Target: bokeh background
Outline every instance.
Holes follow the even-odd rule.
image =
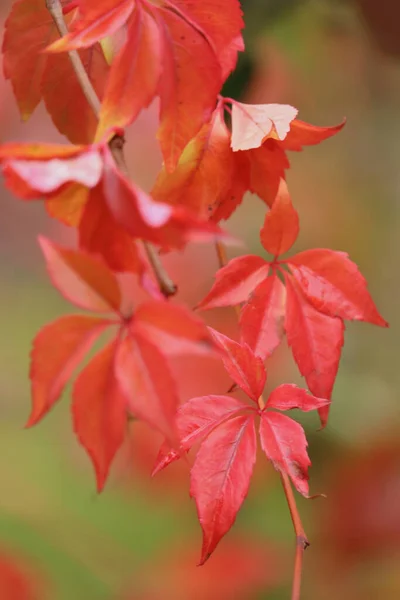
[[[320,125],[332,125],[347,117],[346,129],[334,139],[292,155],[288,183],[301,219],[301,234],[294,251],[312,247],[328,247],[349,252],[367,278],[373,297],[391,328],[385,331],[365,324],[348,324],[342,360],[334,392],[330,423],[324,432],[319,432],[316,414],[303,418],[310,444],[312,493],[325,492],[328,499],[297,500],[311,544],[305,556],[303,595],[307,600],[400,598],[400,400],[399,337],[400,177],[400,7],[397,0],[245,0],[247,50],[234,77],[227,84],[226,94],[250,102],[284,102],[298,106],[301,118]],[[36,240],[38,232],[60,241],[73,244],[73,233],[48,220],[40,203],[22,204],[1,188],[0,236],[0,599],[10,600],[287,600],[290,594],[294,541],[290,519],[278,476],[260,455],[249,495],[235,525],[205,567],[196,568],[202,538],[193,503],[188,497],[188,467],[175,464],[153,481],[149,475],[160,439],[143,426],[133,425],[104,493],[97,497],[90,463],[72,434],[68,391],[53,411],[37,428],[23,430],[30,408],[28,369],[30,342],[40,327],[70,309],[48,282]],[[210,288],[217,263],[213,248],[198,246],[165,261],[180,286],[180,300],[194,306]],[[128,133],[127,154],[133,176],[149,190],[160,165],[160,154],[155,141],[157,106],[145,111]],[[0,140],[59,140],[42,106],[26,124],[21,124],[8,82],[0,79]],[[218,362],[183,359],[174,365],[180,380],[182,401],[193,395],[226,390],[227,380]],[[249,196],[228,227],[245,240],[245,251],[261,253],[258,233],[266,209],[257,198]],[[302,384],[287,348],[281,347],[269,362],[269,387],[288,381]],[[222,309],[205,314],[209,323],[234,336],[236,332],[234,311]],[[1,0],[0,17],[2,26],[12,2]]]

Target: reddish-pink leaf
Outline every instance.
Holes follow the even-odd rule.
[[[136,311],[132,323],[133,330],[140,331],[153,343],[158,346],[159,350],[168,355],[177,355],[185,353],[206,354],[217,350],[216,346],[204,322],[189,311],[186,307],[174,305],[169,302],[150,301],[140,305]]]
[[[229,338],[217,331],[210,328],[211,333],[223,351],[222,358],[226,371],[239,387],[252,399],[257,403],[259,398],[263,391],[266,379],[266,372],[263,362],[260,357],[255,356],[247,344],[240,344]]]
[[[344,127],[346,120],[338,125],[329,127],[321,127],[315,126],[297,119],[294,119],[291,123],[289,132],[283,141],[282,144],[285,150],[301,151],[302,146],[318,144],[339,132]]]
[[[330,401],[323,398],[319,398],[309,394],[306,390],[300,388],[293,384],[283,384],[274,389],[271,393],[265,405],[266,409],[271,408],[284,411],[297,408],[305,412],[322,408],[328,405]]]
[[[109,270],[107,266],[97,259],[87,254],[80,252],[63,248],[40,236],[39,241],[46,260],[48,270],[53,283],[63,296],[71,302],[85,309],[97,312],[119,311],[121,300],[121,292],[115,275]]]
[[[317,311],[306,299],[291,276],[285,274],[287,294],[287,306],[285,322],[285,326],[288,343],[292,349],[294,358],[301,373],[305,378],[309,389],[315,396],[330,399],[339,364],[343,340],[344,326],[343,321],[337,317],[331,317]],[[318,410],[323,424],[326,425],[327,417],[329,410],[329,406]]]
[[[279,104],[260,104],[256,105],[244,104],[236,101],[232,103],[232,135],[231,146],[234,151],[247,150],[260,147],[266,139],[270,138],[280,140],[284,140],[290,129],[290,124],[297,115],[298,110],[291,106]]]
[[[78,377],[73,390],[72,412],[75,432],[80,442],[88,453],[93,463],[96,473],[98,491],[101,491],[105,483],[114,456],[122,444],[124,439],[127,420],[127,403],[115,375],[115,360],[119,341],[109,344],[95,356]]]
[[[307,453],[307,440],[302,426],[288,417],[279,413],[271,412],[263,412],[260,421],[260,433],[261,445],[267,457],[272,463],[275,469],[288,474],[292,480],[295,487],[302,495],[307,496],[309,491],[308,482],[308,469],[311,463]]]
[[[217,307],[232,306],[247,300],[249,296],[257,285],[267,277],[269,270],[269,265],[265,260],[258,256],[252,255],[246,255],[233,259],[216,273],[216,280],[210,292],[200,303],[198,307],[202,309],[209,309]]]
[[[232,159],[233,163],[231,177],[230,187],[223,196],[215,198],[214,202],[210,208],[210,216],[211,220],[218,223],[222,220],[227,220],[233,213],[242,201],[246,191],[250,189],[250,162],[247,153],[243,152],[232,153]]]
[[[47,48],[48,52],[63,52],[78,48],[85,48],[90,46],[104,38],[113,34],[125,24],[135,7],[135,2],[132,0],[103,0],[99,3],[98,0],[85,0],[79,2],[79,18],[70,32]]]
[[[380,315],[367,289],[367,282],[358,269],[357,265],[351,261],[346,253],[325,249],[312,249],[297,254],[288,260],[288,265],[294,277],[310,303],[318,310],[331,316],[338,316],[343,319],[366,321],[381,326],[388,327],[387,323]]]
[[[299,217],[297,212],[293,207],[286,182],[281,178],[279,190],[272,207],[267,213],[263,227],[260,233],[261,241],[267,252],[277,257],[287,252],[292,246],[298,237],[299,229]]]
[[[249,345],[255,354],[265,360],[266,357],[270,356],[280,343],[284,332],[284,323],[286,296],[286,290],[284,285],[275,273],[259,284],[251,295],[249,300],[244,306],[241,312],[240,319],[241,340]]]
[[[45,326],[35,337],[31,354],[30,376],[32,388],[32,410],[26,427],[34,425],[50,410],[61,395],[65,386],[77,367],[96,340],[110,323],[106,320],[93,317],[77,315],[63,317]]]
[[[127,41],[113,61],[113,65],[108,80],[100,113],[100,119],[96,139],[101,140],[104,134],[112,127],[118,127],[123,128],[135,120],[141,110],[149,105],[155,95],[162,68],[162,42],[159,29],[152,15],[143,9],[141,5],[137,5],[133,18],[127,28]]]
[[[280,143],[273,139],[267,139],[260,148],[252,149],[247,152],[250,166],[250,180],[249,187],[250,191],[256,194],[271,208],[278,192],[281,179],[285,179],[285,170],[290,167],[288,159]]]
[[[230,396],[211,395],[207,396],[194,398],[181,405],[177,411],[176,422],[182,450],[189,451],[192,446],[202,440],[208,435],[217,427],[243,410],[249,410],[249,406]],[[159,452],[152,475],[154,475],[176,460],[180,458],[181,454],[177,451],[171,448],[169,444],[165,442]]]
[[[136,417],[146,422],[166,436],[170,444],[174,447],[179,447],[179,442],[175,422],[176,412],[179,402],[175,382],[164,356],[157,347],[139,332],[135,332],[135,336],[128,336],[122,342],[118,352],[116,364],[116,375],[126,396],[129,408]]]
[[[227,533],[234,523],[238,512],[248,492],[251,477],[256,457],[256,439],[254,423],[254,415],[249,416],[239,416],[230,420],[211,433],[202,444],[197,454],[195,463],[191,471],[191,481],[190,494],[195,499],[199,521],[203,531],[203,543],[200,564],[204,564],[210,556],[223,536]]]

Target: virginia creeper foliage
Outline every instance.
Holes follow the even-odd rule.
[[[42,100],[56,128],[71,144],[7,143],[0,146],[0,162],[6,187],[22,201],[42,200],[50,216],[78,230],[78,249],[66,249],[40,236],[39,240],[53,286],[71,303],[90,314],[67,315],[43,327],[34,340],[31,355],[32,410],[27,425],[37,424],[52,408],[88,352],[105,331],[113,333],[77,375],[72,394],[73,431],[93,462],[99,491],[103,488],[113,460],[124,439],[128,420],[142,420],[165,436],[154,473],[196,448],[189,494],[194,498],[203,535],[202,565],[232,526],[248,491],[258,444],[281,476],[287,494],[288,477],[298,492],[307,497],[310,461],[304,429],[281,411],[318,410],[322,424],[326,426],[344,339],[344,320],[359,320],[385,327],[358,268],[344,252],[317,248],[286,256],[299,235],[300,219],[289,194],[285,177],[290,166],[288,154],[319,143],[338,133],[345,123],[323,128],[298,120],[296,107],[278,104],[248,105],[220,95],[222,86],[236,65],[238,53],[244,49],[242,12],[238,0],[15,0],[6,23],[3,45],[3,67],[24,121]],[[219,227],[240,206],[247,191],[257,194],[268,210],[259,235],[269,258],[246,254],[230,261],[218,270],[214,286],[197,307],[203,309],[234,306],[240,311],[240,338],[237,342],[206,326],[199,316],[168,299],[175,291],[161,262],[164,254],[194,241],[220,244],[230,236]],[[164,162],[149,195],[130,179],[123,155],[124,131],[154,99],[159,105],[158,139]],[[211,354],[222,362],[234,385],[228,394],[212,389],[208,395],[180,403],[169,359],[171,354]],[[266,376],[265,363],[285,336],[310,393],[290,383],[283,383],[263,398]],[[140,304],[121,290],[119,275],[128,272],[135,274],[150,299]],[[239,387],[249,399],[240,401],[233,394]]]

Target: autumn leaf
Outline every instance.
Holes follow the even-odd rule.
[[[230,396],[208,396],[193,398],[178,408],[176,421],[180,442],[181,453],[171,447],[167,439],[162,446],[153,471],[154,475],[181,457],[182,452],[186,452],[200,443],[191,472],[191,496],[195,499],[199,521],[203,531],[203,543],[200,565],[205,563],[221,539],[230,529],[247,494],[256,457],[256,439],[255,420],[260,419],[260,436],[263,449],[267,457],[278,471],[289,475],[299,492],[308,497],[308,468],[311,464],[306,450],[307,444],[303,428],[293,420],[272,410],[286,411],[295,408],[305,411],[327,408],[329,400],[313,396],[292,384],[284,384],[273,390],[263,407],[259,402],[266,378],[265,368],[261,360],[245,345],[235,342],[213,329],[213,335],[224,350],[223,360],[226,371],[250,398],[252,403],[240,401]]]
[[[240,316],[241,341],[264,360],[277,348],[285,330],[288,342],[298,367],[312,393],[319,397],[330,399],[339,364],[343,342],[344,320],[361,320],[383,326],[388,325],[380,315],[368,291],[365,280],[354,263],[343,253],[330,250],[318,249],[301,252],[288,259],[282,259],[281,254],[287,252],[296,240],[299,230],[298,214],[293,207],[285,182],[281,180],[278,194],[261,230],[261,241],[265,249],[273,255],[273,261],[267,261],[257,256],[243,256],[231,261],[217,272],[215,284],[209,293],[198,306],[203,309],[228,306],[244,302]],[[320,408],[321,423],[326,424],[329,407]]]
[[[175,382],[168,363],[170,352],[165,340],[172,339],[173,353],[216,354],[216,346],[205,324],[183,307],[173,306],[164,300],[144,303],[135,310],[129,307],[132,303],[130,298],[123,295],[117,277],[102,260],[89,254],[63,248],[41,237],[40,242],[53,284],[66,299],[77,306],[96,313],[110,313],[107,317],[68,315],[44,327],[35,338],[31,355],[32,412],[27,426],[38,423],[58,400],[65,386],[93,344],[106,329],[114,327],[114,339],[90,361],[78,377],[74,386],[72,408],[75,433],[92,460],[96,472],[98,491],[103,488],[112,461],[124,438],[128,412],[163,433],[173,447],[180,447],[176,433],[175,416],[179,401]]]
[[[56,53],[73,49],[87,48],[126,25],[126,41],[113,62],[103,102],[97,139],[101,139],[105,131],[117,124],[122,128],[133,122],[142,108],[146,107],[154,97],[160,96],[160,124],[157,136],[160,142],[166,170],[172,173],[184,148],[210,118],[215,105],[215,99],[226,77],[235,66],[237,52],[243,49],[241,31],[243,25],[239,2],[235,0],[221,0],[204,2],[201,7],[194,3],[189,4],[180,0],[166,0],[155,5],[140,1],[136,3],[131,0],[114,0],[99,5],[91,0],[83,0],[80,4],[79,18],[75,21],[69,34],[48,47],[49,52]],[[121,95],[124,102],[120,106]]]
[[[16,0],[6,21],[2,50],[3,54],[3,66],[5,77],[11,81],[15,97],[23,120],[28,120],[42,99],[57,129],[73,143],[92,143],[97,126],[97,119],[88,103],[78,82],[68,55],[50,55],[43,52],[47,45],[58,38],[58,33],[43,0]],[[92,48],[80,51],[80,56],[98,96],[103,96],[105,82],[109,68],[99,44],[95,44]],[[72,13],[66,17],[68,25],[73,17]]]

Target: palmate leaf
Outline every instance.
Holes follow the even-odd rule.
[[[211,116],[217,95],[224,81],[236,64],[237,52],[243,49],[241,31],[243,24],[238,0],[221,0],[189,3],[178,0],[165,0],[155,5],[137,0],[113,0],[100,4],[92,0],[81,0],[79,16],[67,37],[50,44],[49,52],[60,52],[78,48],[87,48],[124,26],[126,27],[126,42],[114,59],[104,98],[97,138],[101,139],[106,131],[117,124],[123,128],[134,120],[142,108],[146,107],[154,97],[160,96],[160,125],[157,136],[160,142],[167,171],[173,171],[184,148]]]
[[[53,283],[63,296],[75,305],[97,313],[110,313],[105,317],[78,315],[69,315],[45,326],[35,338],[31,355],[32,410],[27,426],[38,423],[58,400],[65,386],[84,357],[101,333],[113,325],[115,338],[90,361],[77,378],[73,392],[72,410],[75,433],[92,460],[96,473],[98,491],[103,488],[111,463],[124,438],[128,411],[166,436],[170,445],[179,448],[175,419],[175,415],[179,402],[175,381],[168,363],[170,354],[216,354],[217,347],[204,323],[184,308],[164,301],[145,302],[131,313],[122,312],[121,307],[131,304],[131,299],[123,296],[116,276],[102,260],[89,254],[63,248],[41,237],[40,242]]]
[[[6,21],[3,43],[3,66],[5,77],[10,80],[21,115],[24,120],[28,119],[42,99],[57,129],[73,143],[91,143],[97,127],[97,120],[82,91],[70,61],[67,55],[51,55],[43,53],[46,46],[57,39],[59,35],[46,7],[44,0],[16,0]],[[83,50],[79,53],[98,96],[102,97],[109,68],[99,44]],[[66,17],[68,24],[72,18],[72,14]]]
[[[281,341],[284,331],[298,367],[312,393],[320,397],[330,399],[338,369],[344,338],[344,320],[360,320],[386,327],[387,323],[380,315],[368,291],[366,282],[355,264],[343,253],[325,249],[308,250],[285,260],[281,258],[281,254],[287,252],[296,240],[299,230],[298,215],[292,205],[285,182],[281,181],[278,194],[261,230],[261,241],[265,249],[275,257],[271,262],[255,256],[243,256],[233,260],[217,272],[215,285],[198,307],[205,309],[233,305],[244,302],[240,316],[241,340],[259,356],[264,359],[274,351]],[[320,413],[322,424],[326,425],[329,407],[322,407]]]
[[[192,399],[180,406],[177,412],[176,422],[180,440],[180,452],[170,446],[167,439],[160,449],[153,472],[154,475],[181,457],[181,455],[200,443],[191,472],[191,485],[190,492],[196,503],[198,517],[203,533],[203,543],[200,564],[205,562],[234,523],[238,512],[247,494],[256,457],[256,420],[260,420],[260,434],[262,449],[277,471],[288,474],[299,492],[308,497],[308,468],[311,463],[307,453],[307,442],[302,426],[289,418],[272,410],[286,411],[295,408],[305,411],[321,410],[329,405],[330,400],[316,397],[292,384],[284,384],[272,391],[262,409],[258,401],[265,381],[266,373],[261,360],[245,345],[238,343],[213,330],[214,336],[225,350],[222,358],[226,371],[249,396],[252,404],[227,396],[211,395]]]

